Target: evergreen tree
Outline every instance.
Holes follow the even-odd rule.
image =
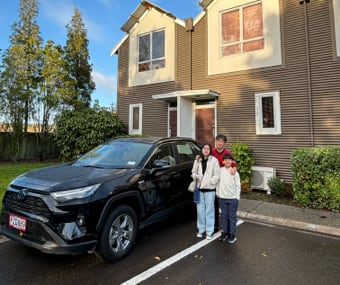
[[[33,98],[35,97],[40,76],[39,74],[40,70],[42,56],[42,52],[41,48],[42,40],[39,27],[36,21],[38,10],[38,4],[36,0],[20,0],[19,15],[19,21],[12,24],[12,34],[10,37],[10,47],[5,51],[2,59],[1,74],[0,91],[2,110],[2,115],[11,133],[11,144],[13,147],[11,155],[14,161],[20,154],[22,139],[23,135],[27,133],[28,129],[28,123],[31,115]]]
[[[76,7],[71,22],[66,26],[67,30],[67,40],[65,48],[65,57],[67,64],[68,72],[70,77],[68,81],[71,86],[69,86],[71,93],[69,97],[65,98],[65,103],[71,106],[75,109],[81,109],[85,107],[89,107],[91,102],[91,94],[95,88],[95,84],[91,77],[92,67],[89,63],[90,56],[89,56],[87,32],[80,12]]]

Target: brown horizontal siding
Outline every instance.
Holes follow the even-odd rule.
[[[196,24],[192,33],[192,79],[190,83],[190,34],[182,27],[176,26],[176,66],[175,75],[176,81],[166,83],[128,88],[128,40],[121,48],[119,56],[119,114],[127,123],[128,107],[130,103],[143,103],[143,133],[155,135],[167,135],[167,106],[165,102],[151,99],[153,94],[167,93],[177,90],[188,90],[192,83],[192,89],[210,89],[221,93],[217,102],[217,132],[227,134],[229,144],[239,141],[246,143],[253,148],[256,165],[271,167],[275,167],[279,176],[290,183],[291,179],[290,159],[292,151],[299,147],[311,146],[313,137],[315,145],[340,144],[340,60],[335,58],[333,48],[334,38],[331,27],[330,6],[328,0],[311,1],[307,4],[308,28],[308,51],[306,44],[304,8],[297,0],[281,0],[281,32],[283,65],[279,66],[208,76],[207,71],[207,60],[208,56],[207,43],[207,15]],[[282,135],[256,135],[255,116],[255,92],[280,91]],[[312,113],[309,105],[308,58],[310,62],[310,66]],[[311,135],[310,120],[312,114],[313,133]]]
[[[182,26],[176,25],[176,48],[175,52],[176,56],[176,69],[175,73],[176,83],[176,90],[189,90],[191,87],[191,78],[190,80],[191,73],[191,69],[190,62],[191,58],[190,51],[190,33],[183,28]]]
[[[193,83],[193,89],[208,88],[220,93],[217,106],[217,132],[227,134],[229,143],[241,141],[246,143],[253,148],[257,165],[273,167],[278,168],[278,175],[291,182],[290,160],[291,152],[299,146],[311,146],[310,117],[308,99],[308,74],[305,31],[304,7],[294,0],[281,1],[282,19],[283,65],[279,67],[265,68],[217,75],[207,76],[207,51],[205,34],[207,22],[205,16],[195,28],[195,35],[193,53],[195,64]],[[339,144],[339,139],[335,124],[326,120],[327,113],[340,127],[339,116],[339,96],[340,92],[338,80],[340,69],[337,62],[333,61],[329,13],[329,6],[326,0],[312,8],[308,8],[309,28],[312,35],[309,39],[310,50],[313,108],[313,133],[315,144],[323,144],[327,141],[333,144]],[[255,116],[255,93],[280,90],[281,113],[282,135],[266,136],[256,135]],[[314,6],[313,2],[307,5]],[[331,88],[327,89],[329,83]],[[325,99],[325,89],[327,94]]]
[[[129,43],[129,39],[127,39],[121,46],[119,50],[118,51],[118,75],[117,98],[117,113],[120,119],[128,126],[128,121],[129,109],[125,99],[127,91],[128,81],[128,65],[129,61],[128,59]]]
[[[168,103],[162,100],[151,99],[153,95],[168,93],[178,90],[185,90],[189,88],[190,78],[188,66],[189,55],[187,47],[188,41],[189,39],[188,34],[183,27],[176,25],[176,37],[178,40],[176,43],[176,71],[175,75],[176,81],[161,83],[128,87],[129,55],[129,38],[125,41],[119,50],[119,75],[118,100],[117,98],[118,106],[117,111],[120,118],[128,125],[129,105],[141,103],[143,104],[143,126],[142,131],[143,135],[162,136],[168,136]]]
[[[312,96],[313,132],[315,145],[340,145],[340,111],[340,61],[335,59],[333,48],[334,37],[332,27],[329,25],[332,23],[331,10],[326,0],[308,6],[308,19],[309,45],[311,64],[311,75],[312,83],[311,88]]]
[[[206,17],[203,17],[195,26],[194,32],[192,34],[192,62],[193,60],[192,67],[193,72],[192,75],[192,89],[205,89],[210,87],[206,85],[207,69],[207,40],[206,36],[207,30],[206,26],[207,24]]]

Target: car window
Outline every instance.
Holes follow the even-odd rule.
[[[178,151],[179,162],[182,163],[190,161],[194,161],[194,158],[195,160],[197,154],[199,154],[200,150],[198,146],[191,142],[177,142],[176,145],[177,153]]]
[[[172,152],[171,145],[169,144],[163,144],[156,149],[152,155],[147,165],[148,168],[151,169],[154,161],[157,160],[163,160],[167,161],[170,166],[176,165],[175,164],[175,159]]]
[[[151,144],[148,144],[136,142],[119,141],[115,141],[107,144],[100,145],[78,159],[73,165],[76,166],[99,167],[108,168],[118,167],[119,168],[132,168],[138,165],[144,157],[151,147]]]

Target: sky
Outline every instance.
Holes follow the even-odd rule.
[[[96,84],[96,89],[92,94],[92,102],[98,99],[100,107],[112,107],[116,108],[117,70],[117,55],[110,56],[111,51],[119,42],[124,37],[125,33],[120,29],[141,2],[141,0],[38,0],[39,10],[37,20],[44,43],[49,39],[60,45],[65,46],[67,37],[67,32],[66,25],[69,24],[76,8],[80,9],[87,33],[87,37],[89,41],[90,64],[92,64],[92,76]],[[0,0],[0,49],[5,51],[9,46],[9,38],[12,33],[12,24],[19,21],[19,6],[20,0]],[[169,12],[178,18],[183,20],[190,17],[194,18],[200,13],[202,9],[199,5],[199,0],[154,0],[150,2]]]

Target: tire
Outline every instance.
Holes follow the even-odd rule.
[[[110,262],[114,262],[122,258],[128,254],[131,250],[135,242],[137,234],[138,226],[137,217],[135,211],[130,207],[126,205],[121,205],[123,206],[119,206],[110,213],[106,219],[103,226],[101,234],[98,241],[97,253],[100,257],[106,261]]]

